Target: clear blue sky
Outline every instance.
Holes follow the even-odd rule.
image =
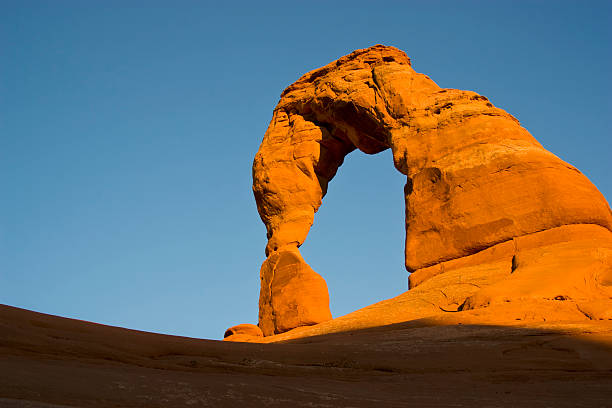
[[[585,173],[608,198],[612,197],[611,132],[612,3],[591,1],[460,1],[369,1],[247,2],[165,1],[1,1],[0,7],[0,302],[38,311],[131,328],[196,337],[220,338],[229,325],[257,322],[260,265],[264,259],[265,235],[251,192],[251,164],[281,91],[303,74],[354,50],[381,43],[406,50],[418,72],[426,73],[442,87],[473,90],[486,96],[497,106],[511,112],[547,148]],[[302,252],[308,262],[329,282],[333,315],[338,316],[407,290],[407,274],[403,265],[403,177],[393,169],[389,152],[374,156],[352,152],[334,180]]]

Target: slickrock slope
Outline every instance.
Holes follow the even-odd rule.
[[[408,56],[396,48],[379,45],[356,51],[302,77],[283,92],[253,164],[253,189],[260,215],[267,228],[266,260],[262,266],[259,323],[265,337],[321,322],[321,328],[340,324],[330,320],[327,289],[321,278],[299,256],[298,247],[303,244],[329,185],[346,155],[356,149],[372,154],[391,148],[396,169],[405,175],[406,227],[405,263],[410,275],[411,290],[386,304],[386,308],[368,317],[361,311],[352,314],[353,328],[376,325],[371,322],[397,322],[446,312],[488,308],[498,305],[508,311],[524,310],[528,303],[534,320],[564,317],[553,311],[563,302],[570,312],[584,319],[611,319],[612,301],[612,213],[604,197],[582,173],[543,148],[513,116],[494,106],[487,98],[474,92],[439,88],[430,78],[413,70]],[[294,253],[301,266],[281,272],[277,258]],[[306,292],[299,291],[301,281]]]
[[[381,327],[299,339],[281,344],[256,344],[203,340],[141,332],[52,316],[0,305],[0,406],[4,408],[129,407],[165,408],[184,407],[477,407],[609,407],[612,387],[612,322],[566,322],[562,325],[545,322],[525,327],[520,321],[503,327],[470,324],[468,320],[457,320],[457,314]]]

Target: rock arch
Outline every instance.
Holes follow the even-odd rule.
[[[253,163],[253,189],[259,213],[267,229],[266,261],[262,264],[259,324],[265,336],[331,319],[327,289],[324,280],[308,267],[297,250],[305,240],[327,188],[347,154],[356,149],[372,155],[391,148],[396,169],[406,176],[406,234],[405,261],[413,287],[444,270],[444,263],[473,255],[517,238],[569,225],[588,225],[611,230],[612,222],[610,208],[601,193],[575,168],[545,150],[513,116],[491,104],[487,98],[474,92],[440,88],[427,76],[414,71],[406,54],[393,47],[377,45],[350,54],[308,73],[284,90]]]

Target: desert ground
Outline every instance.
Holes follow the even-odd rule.
[[[475,407],[510,407],[525,406],[558,407],[607,407],[612,399],[612,321],[584,321],[496,326],[471,324],[469,317],[458,317],[458,313],[367,329],[300,338],[268,344],[231,342],[180,337],[136,331],[43,314],[7,306],[0,306],[0,406],[43,408],[76,407],[228,407],[232,406],[309,407]]]

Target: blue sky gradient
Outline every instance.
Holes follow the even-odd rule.
[[[548,149],[584,172],[609,200],[612,195],[610,154],[612,2],[519,1],[513,2],[463,1],[204,2],[200,1],[55,1],[2,1],[0,9],[0,303],[112,325],[194,337],[221,338],[226,327],[240,323],[257,323],[260,266],[264,259],[265,229],[259,218],[251,190],[251,164],[282,90],[303,74],[355,50],[379,43],[399,47],[411,57],[414,69],[427,74],[442,87],[472,90],[488,97],[497,106],[511,112]],[[302,252],[306,260],[328,281],[334,317],[406,291],[408,277],[403,265],[404,215],[403,178],[393,167],[389,151],[372,157],[356,151],[350,155],[331,184]]]

